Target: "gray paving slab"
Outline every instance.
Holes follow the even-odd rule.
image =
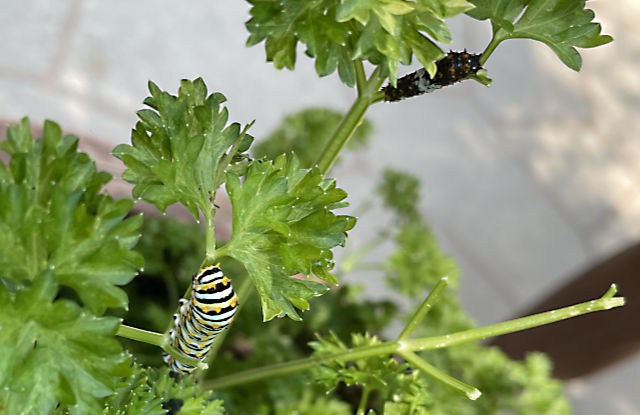
[[[32,76],[46,76],[55,62],[55,58],[60,46],[59,41],[60,37],[64,32],[71,1],[52,2],[44,0],[18,1],[2,1],[2,11],[0,15],[0,39],[3,39],[0,57],[0,76],[9,74],[27,79]]]

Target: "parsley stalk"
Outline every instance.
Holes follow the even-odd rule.
[[[380,355],[397,353],[423,370],[428,367],[427,373],[436,379],[465,393],[471,399],[475,399],[480,395],[478,390],[457,380],[453,379],[431,366],[412,352],[446,347],[539,326],[597,311],[610,309],[624,305],[625,298],[614,296],[618,288],[613,283],[606,293],[598,299],[559,309],[492,325],[439,336],[415,339],[404,339],[360,347],[350,348],[345,351],[291,361],[248,370],[221,377],[204,383],[205,388],[218,389],[288,374],[309,369],[315,365],[335,361],[350,361]],[[414,316],[413,321],[423,314],[419,311]],[[403,333],[407,332],[406,328]]]
[[[354,63],[358,77],[358,94],[357,98],[345,116],[336,129],[320,156],[316,163],[321,173],[325,174],[334,163],[340,152],[362,120],[368,108],[374,101],[376,95],[384,80],[379,74],[379,69],[376,69],[368,79],[366,79],[364,73],[363,65],[361,61],[355,61]],[[365,82],[361,80],[365,78]]]

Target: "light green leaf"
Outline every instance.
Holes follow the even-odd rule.
[[[122,220],[131,210],[132,200],[115,201],[101,190],[111,177],[108,173],[96,171],[95,165],[86,154],[77,152],[78,138],[70,135],[62,137],[60,127],[49,120],[44,125],[43,138],[33,141],[29,129],[29,122],[25,117],[20,125],[7,127],[7,138],[0,145],[11,157],[8,168],[1,163],[3,174],[0,183],[0,268],[5,276],[19,283],[32,280],[44,269],[54,269],[60,283],[75,290],[86,307],[100,315],[107,307],[127,307],[126,293],[116,286],[128,283],[142,265],[142,257],[131,250],[139,236],[138,229],[142,221],[141,215]]]
[[[111,317],[96,317],[87,313],[73,302],[66,300],[53,301],[59,290],[53,271],[42,271],[32,282],[31,286],[13,294],[0,284],[0,386],[0,407],[9,414],[49,414],[59,403],[72,414],[98,413],[100,406],[99,399],[112,394],[118,376],[124,376],[128,371],[128,358],[122,352],[119,344],[114,337],[121,320]]]
[[[406,2],[401,0],[342,0],[337,12],[336,20],[341,23],[354,19],[365,26],[369,22],[370,11],[376,15],[387,32],[394,34],[396,25],[395,16],[407,14],[413,11],[413,3]]]
[[[296,59],[296,46],[299,41],[307,45],[306,54],[316,60],[316,71],[322,77],[338,69],[341,81],[352,88],[355,83],[353,68],[354,61],[367,61],[381,69],[380,74],[395,83],[399,64],[410,64],[414,53],[427,67],[443,53],[433,42],[450,41],[450,34],[443,20],[469,10],[473,6],[465,0],[423,0],[419,1],[391,0],[249,0],[252,5],[250,20],[245,24],[250,33],[247,44],[251,46],[264,41],[268,61],[272,61],[276,67],[293,69]]]
[[[466,14],[479,20],[491,19],[495,38],[499,42],[507,39],[522,38],[537,40],[549,46],[562,61],[565,65],[577,71],[581,68],[581,57],[575,47],[587,48],[599,46],[613,41],[611,36],[601,34],[601,24],[592,22],[595,16],[592,10],[585,9],[585,0],[518,0],[514,1],[496,0],[469,0],[477,7]]]
[[[304,310],[309,308],[307,300],[324,292],[328,289],[321,283],[291,277],[297,274],[313,275],[332,284],[338,283],[331,271],[334,265],[331,249],[345,242],[346,232],[355,225],[355,218],[348,216],[337,216],[331,211],[344,206],[346,193],[336,187],[335,181],[323,178],[316,170],[300,169],[297,157],[282,155],[274,161],[253,161],[242,184],[237,175],[228,172],[226,185],[233,208],[233,231],[230,241],[216,252],[218,256],[230,256],[243,263],[252,278],[261,297],[264,319],[269,320],[278,315],[286,315],[295,319],[300,319],[293,306]]]
[[[227,99],[220,93],[208,94],[202,78],[193,81],[183,80],[177,97],[161,90],[153,83],[148,83],[151,94],[144,103],[153,109],[144,109],[138,112],[140,120],[132,132],[131,145],[123,144],[116,147],[113,152],[129,168],[122,174],[124,179],[135,184],[132,194],[137,198],[143,198],[164,212],[167,206],[181,202],[197,220],[199,216],[198,208],[204,211],[211,210],[216,190],[224,181],[224,171],[229,165],[245,160],[244,154],[253,139],[246,132],[247,126],[242,132],[238,123],[227,125],[228,111],[220,105]]]

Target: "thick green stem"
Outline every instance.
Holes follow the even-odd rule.
[[[454,378],[431,365],[412,352],[401,352],[400,355],[411,364],[426,374],[447,385],[464,393],[470,400],[475,400],[481,396],[481,392],[476,388],[460,381]]]
[[[384,100],[385,96],[385,95],[384,91],[379,91],[373,96],[372,100],[372,104],[375,103],[379,102]]]
[[[467,342],[526,329],[596,311],[609,309],[624,305],[624,297],[613,297],[616,286],[612,286],[602,298],[572,306],[510,321],[480,328],[463,331],[446,335],[427,338],[399,340],[380,344],[359,347],[328,355],[312,357],[249,370],[222,377],[206,382],[205,386],[209,388],[223,388],[288,374],[308,369],[317,364],[333,361],[340,361],[355,360],[379,355],[397,353],[402,355],[415,351],[441,348]]]
[[[422,321],[448,283],[448,277],[443,277],[431,291],[427,297],[412,317],[399,336],[397,340],[404,340],[409,338],[413,333],[417,327]]]
[[[489,44],[483,52],[480,58],[480,64],[483,65],[485,64],[489,57],[494,51],[496,48],[504,39],[503,37],[498,37],[498,33],[500,30],[499,28],[498,31],[494,31],[494,33],[490,43]]]
[[[370,388],[365,386],[362,391],[360,400],[356,413],[356,415],[365,415],[365,412],[367,408],[368,399],[370,394],[371,390]]]
[[[378,76],[378,70],[376,70],[358,92],[358,97],[343,119],[336,129],[316,163],[321,173],[325,174],[333,164],[344,146],[362,120],[367,110],[372,103],[372,99],[384,80]]]
[[[163,334],[159,333],[136,328],[122,324],[119,328],[117,334],[118,336],[141,342],[149,344],[156,346],[161,347],[165,344],[165,339]]]
[[[359,96],[361,95],[366,87],[367,81],[362,61],[354,61],[354,68],[356,76],[356,84],[358,95]]]
[[[211,205],[209,209],[204,212],[205,219],[206,223],[205,236],[206,240],[205,251],[205,258],[203,261],[202,266],[212,265],[215,258],[216,243],[215,236],[215,226],[214,222],[216,209],[213,206],[213,201],[211,201]],[[215,192],[214,195],[215,198]]]
[[[118,336],[145,343],[160,347],[162,350],[184,363],[202,368],[206,368],[206,364],[204,364],[198,360],[183,355],[175,349],[169,344],[167,335],[165,334],[149,331],[125,325],[121,325],[116,334]]]

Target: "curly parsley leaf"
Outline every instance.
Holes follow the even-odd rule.
[[[470,0],[476,7],[466,13],[470,16],[479,20],[491,19],[494,33],[494,42],[498,43],[507,39],[522,38],[537,40],[549,46],[565,65],[577,71],[581,68],[582,59],[575,47],[588,48],[599,46],[613,41],[612,36],[600,34],[602,25],[591,21],[596,17],[593,11],[585,8],[585,0],[520,0],[514,1],[492,0]]]
[[[149,82],[150,96],[143,102],[151,108],[138,111],[139,121],[132,132],[131,145],[121,144],[114,149],[113,154],[122,160],[128,169],[123,173],[123,179],[135,184],[132,194],[134,198],[143,198],[164,212],[167,206],[180,202],[191,212],[195,219],[199,218],[198,208],[206,212],[212,208],[215,191],[224,182],[225,172],[229,165],[241,162],[247,158],[244,153],[249,147],[253,139],[246,131],[250,125],[241,130],[239,123],[233,123],[227,126],[228,110],[220,105],[227,99],[218,92],[207,96],[207,89],[202,78],[193,81],[182,80],[177,97],[159,89],[153,82]]]
[[[184,376],[177,378],[171,376],[168,368],[157,369],[153,368],[142,368],[136,365],[133,369],[133,373],[128,377],[121,380],[115,394],[109,397],[104,409],[103,415],[209,415],[224,415],[224,410],[221,400],[215,400],[212,395],[212,391],[204,391],[196,386],[194,376]]]
[[[308,299],[322,294],[328,289],[321,283],[290,277],[296,274],[313,275],[332,284],[338,283],[336,277],[330,272],[334,265],[331,249],[339,245],[344,245],[346,234],[355,224],[355,218],[348,216],[336,216],[332,211],[347,205],[343,201],[347,195],[342,189],[337,188],[334,179],[324,179],[316,169],[300,169],[298,159],[294,156],[282,156],[273,161],[255,161],[251,163],[244,181],[231,171],[227,175],[227,188],[233,209],[233,229],[230,241],[217,251],[217,255],[232,257],[245,265],[262,299],[263,316],[265,321],[279,315],[287,315],[294,319],[300,319],[294,307],[304,310],[309,308]]]
[[[302,167],[310,167],[317,161],[318,155],[325,147],[332,133],[337,127],[345,114],[325,108],[309,108],[287,116],[278,128],[271,133],[266,140],[258,142],[252,147],[253,152],[257,158],[264,157],[274,159],[283,153],[294,152],[299,159]],[[346,145],[346,149],[352,150],[366,146],[373,129],[369,121],[363,119],[361,124],[357,127],[352,136]]]
[[[419,180],[413,175],[388,168],[383,171],[383,181],[376,187],[383,200],[385,207],[392,209],[401,220],[410,222],[419,220],[420,216],[418,209],[418,204],[420,196],[419,191]]]
[[[395,85],[399,63],[409,64],[414,54],[432,75],[436,69],[433,62],[445,55],[434,42],[449,42],[451,37],[444,20],[471,9],[473,5],[465,0],[422,0],[417,2],[400,0],[320,0],[313,1],[301,0],[248,0],[252,4],[251,19],[245,24],[250,33],[247,43],[250,47],[265,40],[266,59],[273,62],[278,69],[284,68],[293,69],[296,59],[296,47],[298,42],[306,44],[306,54],[315,59],[316,72],[321,76],[332,74],[337,68],[341,81],[349,86],[355,85],[354,61],[367,61],[381,69],[381,76],[389,77]]]
[[[0,245],[0,268],[5,276],[18,283],[32,280],[44,269],[54,269],[60,283],[75,290],[84,304],[94,313],[101,314],[107,307],[127,307],[127,297],[124,291],[116,286],[128,283],[142,265],[142,257],[131,249],[139,238],[138,229],[142,222],[141,215],[122,220],[131,209],[132,201],[126,199],[115,201],[101,190],[111,177],[107,172],[96,172],[95,164],[86,154],[77,152],[78,138],[72,135],[62,136],[60,127],[49,120],[44,123],[43,138],[33,141],[29,128],[29,121],[25,117],[19,125],[7,127],[7,139],[0,144],[0,148],[12,156],[8,167],[0,161],[0,233],[4,241]]]
[[[414,371],[407,363],[400,362],[394,358],[386,355],[381,355],[373,357],[365,358],[346,362],[335,361],[317,365],[314,369],[314,378],[329,390],[336,388],[339,382],[344,382],[347,386],[358,385],[369,393],[374,392],[384,404],[385,413],[400,414],[416,414],[425,413],[431,401],[422,376],[418,371]],[[332,333],[327,337],[317,336],[317,340],[310,343],[315,356],[320,356],[343,352],[355,347],[380,344],[376,337],[368,334],[352,334],[351,345],[347,346]]]
[[[444,275],[449,278],[451,289],[457,288],[459,272],[453,260],[448,256],[442,253],[432,232],[426,224],[418,222],[401,225],[395,237],[397,247],[390,255],[385,266],[386,281],[390,287],[407,297],[415,299],[425,295]]]
[[[120,323],[119,319],[111,317],[96,317],[87,313],[74,302],[67,300],[53,301],[59,291],[53,271],[45,270],[35,277],[29,287],[13,294],[0,284],[0,325],[1,329],[0,344],[0,406],[9,413],[50,413],[59,403],[73,414],[97,413],[100,408],[100,399],[113,393],[117,377],[128,373],[128,357],[122,353],[121,347],[114,337]]]

